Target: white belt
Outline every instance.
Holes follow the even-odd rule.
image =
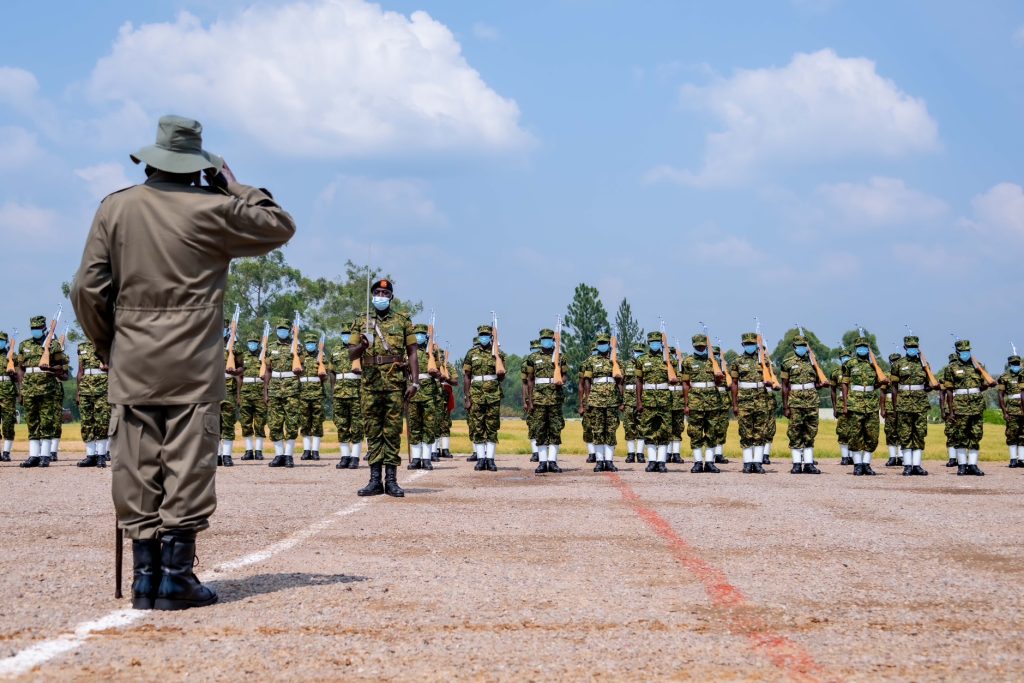
[[[690,387],[696,389],[710,389],[715,388],[715,382],[691,382]]]
[[[603,377],[592,378],[592,384],[601,384],[614,383],[616,378],[609,376]]]
[[[792,391],[811,390],[815,389],[815,383],[806,383],[804,384],[799,384],[791,385],[790,390]]]
[[[871,386],[857,385],[851,385],[850,388],[851,391],[866,393],[875,391],[875,387]]]
[[[24,373],[27,374],[34,374],[43,372],[42,368],[36,367],[27,367],[29,368],[25,368]]]
[[[419,381],[423,381],[433,379],[433,377],[428,373],[421,373],[417,376]]]
[[[666,383],[659,383],[655,384],[651,383],[645,383],[642,385],[644,390],[665,390],[670,388],[670,385]]]
[[[272,371],[271,375],[273,379],[274,378],[291,378],[295,377],[294,372],[290,371],[280,372],[276,371]]]
[[[1019,400],[1023,397],[1021,393],[1016,393],[1018,394],[1012,394],[1005,397],[1007,399],[1014,399]]]
[[[554,382],[553,378],[535,378],[534,381],[535,385],[546,385],[553,384]]]
[[[88,376],[103,375],[109,374],[107,372],[100,369],[93,368],[93,369],[84,369],[84,375]]]
[[[225,379],[227,380],[234,379],[235,377],[235,375],[229,373],[225,373]]]
[[[350,372],[345,373],[335,373],[335,380],[356,380],[361,378],[357,373]]]
[[[635,384],[628,384],[630,385],[625,385],[625,391],[628,391],[635,392],[636,386]]]
[[[898,385],[898,391],[925,391],[925,386],[923,385]]]
[[[299,378],[300,383],[319,382],[321,379],[317,376],[303,376]]]
[[[676,392],[681,392],[683,388],[679,385],[671,385],[668,387],[669,391]]]
[[[3,374],[4,375],[0,375],[0,382],[3,382],[12,381],[9,375]]]
[[[727,388],[723,386],[719,386],[717,390],[721,393],[725,393],[727,392]]]
[[[738,385],[740,389],[758,389],[766,387],[763,382],[744,382],[740,381]]]
[[[472,377],[472,382],[478,382],[497,381],[497,375],[481,375]]]
[[[967,389],[957,389],[953,391],[954,395],[972,395],[981,393],[979,388],[969,388]]]
[[[258,377],[243,377],[243,384],[247,384],[262,383],[262,378]]]

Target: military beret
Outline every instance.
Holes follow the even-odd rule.
[[[303,342],[306,343],[312,342],[317,343],[319,342],[319,334],[315,332],[307,332],[303,337]]]
[[[413,326],[413,332],[418,334],[419,333],[424,333],[424,334],[428,333],[428,325],[424,323],[418,323]]]
[[[492,325],[484,324],[478,326],[477,331],[477,335],[489,335],[493,334]]]
[[[647,339],[648,342],[657,341],[661,341],[662,337],[661,333],[657,331],[648,332]]]
[[[909,348],[918,347],[919,345],[919,338],[916,336],[909,335],[904,337],[903,341],[905,347]]]
[[[757,343],[757,334],[754,332],[746,332],[741,335],[741,343],[745,344],[748,343]]]
[[[964,351],[971,350],[971,344],[969,340],[965,339],[960,339],[955,342],[955,349],[958,351]]]
[[[610,343],[610,334],[603,332],[597,335],[596,339],[596,343],[599,344],[606,343]]]
[[[808,345],[807,338],[802,335],[795,335],[792,342],[793,346],[802,345]]]
[[[708,340],[706,335],[702,334],[696,334],[691,337],[692,345],[695,347],[704,346],[705,348],[708,344]]]
[[[646,350],[645,346],[641,343],[635,343],[631,349],[635,352],[643,352]]]
[[[285,318],[278,319],[276,324],[276,328],[291,328],[291,321]]]
[[[37,315],[30,318],[30,328],[45,328],[47,325],[47,318],[41,315]]]
[[[379,290],[386,290],[388,293],[393,294],[393,284],[390,280],[386,279],[381,279],[371,284],[371,292]]]
[[[1010,357],[1009,355],[1007,362],[1011,364],[1016,363],[1018,364],[1021,363],[1021,357],[1018,355],[1011,355]]]
[[[870,341],[867,337],[863,336],[858,336],[854,341],[854,346],[870,346]]]
[[[542,328],[539,332],[539,338],[554,338],[555,334],[554,330],[547,328]]]
[[[890,364],[894,363],[901,359],[902,358],[901,354],[897,353],[893,353],[888,356],[888,360]]]

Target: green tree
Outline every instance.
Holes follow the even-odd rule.
[[[619,360],[623,363],[632,356],[632,346],[642,341],[645,332],[633,316],[629,302],[624,297],[617,310],[615,321],[615,333],[617,338],[619,353]]]
[[[566,313],[562,338],[564,347],[563,352],[572,378],[577,378],[583,361],[588,357],[598,334],[610,330],[607,312],[599,298],[599,290],[582,282],[575,289],[573,299],[569,305]],[[570,414],[575,414],[578,408],[577,384],[574,380],[566,383],[566,394],[565,409]]]

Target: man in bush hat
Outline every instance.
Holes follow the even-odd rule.
[[[132,607],[174,610],[210,604],[218,597],[193,574],[197,532],[205,530],[216,507],[215,481],[220,401],[225,398],[222,317],[225,285],[232,258],[263,255],[286,243],[296,231],[294,221],[266,191],[240,184],[223,160],[203,149],[199,122],[176,116],[161,117],[155,143],[131,155],[132,161],[145,164],[146,181],[108,196],[97,210],[70,295],[80,326],[95,346],[96,355],[110,367],[108,380],[111,415],[112,491],[119,525],[132,540],[134,564]]]

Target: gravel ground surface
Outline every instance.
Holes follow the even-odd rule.
[[[620,462],[620,474],[595,474],[579,455],[563,459],[564,474],[536,476],[525,456],[498,456],[498,473],[476,472],[460,457],[426,473],[399,472],[408,497],[357,499],[368,470],[336,471],[332,459],[275,471],[253,462],[217,472],[220,506],[210,531],[200,536],[198,572],[218,589],[222,602],[214,607],[175,613],[129,612],[131,624],[97,631],[79,645],[20,674],[23,680],[380,680],[814,680],[999,681],[1024,679],[1024,609],[1021,589],[1024,474],[990,462],[985,478],[960,477],[932,462],[928,478],[907,478],[878,465],[878,477],[853,478],[848,469],[826,459],[821,476],[791,475],[781,460],[763,476],[741,475],[735,460],[718,475],[691,475],[687,464],[660,476]],[[0,466],[0,536],[0,678],[16,653],[73,633],[77,626],[129,606],[113,599],[113,527],[109,470],[81,470],[66,460],[46,470],[18,470],[15,463]],[[265,557],[236,560],[266,549]]]

